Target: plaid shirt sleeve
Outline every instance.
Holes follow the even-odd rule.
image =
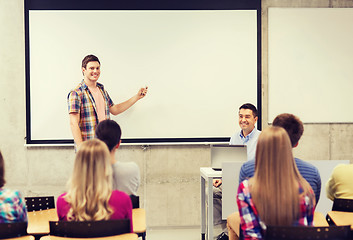
[[[313,224],[313,220],[315,208],[315,206],[312,199],[307,195],[302,194],[300,198],[300,217],[298,221],[297,220],[297,225],[306,226],[312,226]],[[310,189],[312,197],[313,196],[314,196],[313,190],[311,189]]]
[[[260,220],[258,216],[258,213],[251,198],[248,186],[248,180],[244,180],[239,186],[238,190],[237,199],[238,208],[239,210],[241,223],[240,223],[243,234],[245,240],[262,239],[262,229],[260,225]]]
[[[69,113],[78,113],[80,112],[81,100],[77,92],[75,91],[71,91],[68,95],[67,99],[68,101],[68,109]]]

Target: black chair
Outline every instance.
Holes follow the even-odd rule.
[[[350,226],[339,226],[319,227],[297,226],[268,226],[264,237],[265,240],[350,240]]]
[[[27,205],[27,211],[37,211],[55,208],[55,205],[54,196],[44,196],[42,197],[25,197],[26,207]]]
[[[27,222],[16,222],[14,223],[0,223],[0,239],[11,238],[13,238],[27,235]]]
[[[132,203],[133,209],[138,208],[140,207],[139,200],[139,196],[134,195],[130,195],[130,198]]]
[[[332,210],[333,211],[340,211],[349,212],[353,212],[353,199],[334,199]]]
[[[132,201],[133,211],[133,224],[134,232],[140,237],[144,240],[146,239],[146,216],[145,209],[140,208],[139,200],[139,196],[134,195],[130,195],[131,203]]]
[[[105,237],[110,236],[118,235],[126,233],[130,233],[130,219],[120,219],[118,220],[94,221],[49,221],[50,235],[58,236],[62,237],[83,238]]]

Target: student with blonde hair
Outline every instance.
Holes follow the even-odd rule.
[[[237,200],[240,216],[241,230],[245,239],[263,239],[263,234],[266,229],[266,225],[276,226],[293,225],[313,225],[313,217],[315,206],[315,196],[308,182],[300,175],[292,155],[292,146],[287,132],[282,127],[269,127],[260,134],[257,145],[256,154],[255,172],[254,177],[241,182],[238,189]],[[236,239],[235,229],[240,226],[232,222],[232,214],[228,219],[229,239]]]
[[[132,232],[132,204],[130,198],[126,193],[116,190],[112,190],[112,170],[110,162],[110,153],[105,143],[97,139],[92,139],[82,143],[76,155],[74,166],[73,173],[69,182],[69,191],[59,196],[57,202],[57,211],[59,220],[78,221],[94,221],[105,220],[122,219],[126,218],[130,219]]]

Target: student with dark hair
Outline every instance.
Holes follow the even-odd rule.
[[[138,93],[126,101],[115,105],[102,84],[97,82],[100,76],[101,66],[98,57],[91,55],[87,55],[82,61],[82,71],[84,78],[78,86],[68,94],[67,100],[70,119],[70,124],[75,144],[79,146],[81,142],[89,139],[93,139],[95,135],[95,129],[100,121],[110,118],[110,113],[114,115],[120,114],[128,109],[147,94],[147,88],[141,88]]]
[[[24,222],[27,222],[27,211],[25,202],[20,192],[18,191],[8,189],[4,188],[5,182],[5,171],[4,160],[0,150],[0,223]]]
[[[119,147],[121,142],[121,129],[118,123],[112,120],[104,120],[98,124],[96,131],[97,138],[106,143],[109,149],[110,153],[111,162],[113,171],[113,188],[124,192],[130,195],[137,195],[137,191],[140,185],[140,171],[138,165],[134,162],[126,162],[118,161],[115,157],[116,151]]]

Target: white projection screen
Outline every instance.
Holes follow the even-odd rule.
[[[260,64],[258,60],[259,31],[257,10],[245,9],[239,10],[71,10],[28,9],[27,50],[27,144],[73,143],[67,106],[67,96],[70,90],[77,86],[82,80],[81,62],[84,56],[93,54],[99,57],[101,64],[101,75],[99,80],[105,87],[115,104],[131,98],[141,87],[148,86],[148,95],[124,113],[110,117],[119,123],[123,132],[123,142],[130,143],[175,142],[203,142],[226,141],[237,129],[237,112],[240,105],[247,102],[259,105],[258,93],[259,89],[258,69]]]

